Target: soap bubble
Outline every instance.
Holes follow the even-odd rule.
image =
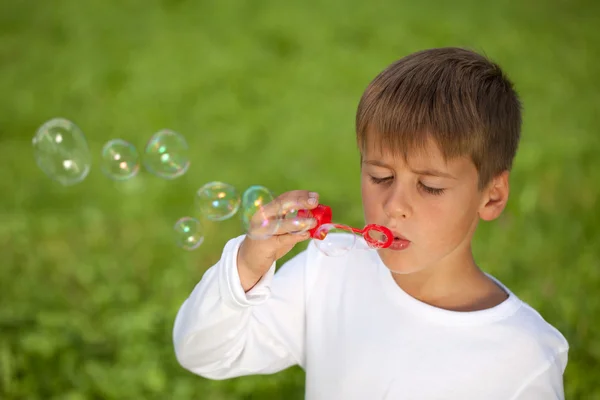
[[[121,139],[113,139],[106,143],[102,150],[102,170],[106,176],[112,179],[119,180],[125,180],[133,177],[139,172],[139,156],[137,151],[131,143]]]
[[[178,246],[186,250],[194,250],[202,244],[204,240],[204,235],[202,227],[199,221],[192,217],[183,217],[175,223],[174,227],[176,242]]]
[[[282,208],[285,210],[284,215],[284,222],[289,232],[295,234],[300,234],[304,233],[308,231],[313,227],[311,223],[313,220],[313,216],[310,210],[297,207],[294,203],[288,206],[284,205]]]
[[[233,216],[238,211],[240,204],[240,198],[236,189],[231,185],[223,182],[215,181],[206,184],[197,190],[195,200],[196,208],[200,214],[209,220],[214,221],[223,221]]]
[[[268,188],[258,185],[252,185],[242,194],[241,209],[242,209],[241,216],[243,226],[249,237],[256,239],[264,239],[273,236],[277,231],[280,226],[282,218],[282,213],[281,204],[274,200],[274,196]]]
[[[61,118],[55,118],[44,123],[37,131],[32,141],[36,163],[47,176],[65,186],[74,185],[84,180],[90,171],[91,163],[91,154],[83,132],[71,121]]]
[[[314,241],[317,248],[324,254],[328,256],[336,257],[344,255],[354,248],[356,241],[356,235],[352,233],[352,229],[344,225],[334,224],[323,224],[315,232],[316,237]]]
[[[154,134],[148,142],[144,151],[143,162],[146,169],[153,174],[162,178],[169,179],[174,179],[181,176],[188,170],[190,163],[188,153],[188,146],[184,137],[174,131],[165,129]]]

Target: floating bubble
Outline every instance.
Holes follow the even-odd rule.
[[[314,241],[317,248],[324,254],[328,256],[336,257],[344,255],[354,248],[356,241],[356,235],[352,233],[352,229],[344,225],[334,224],[323,224],[315,232],[316,239]]]
[[[155,175],[165,179],[174,179],[183,175],[188,169],[190,165],[187,142],[183,136],[171,130],[164,129],[154,134],[148,142],[144,150],[143,161],[145,168],[150,172]]]
[[[73,122],[62,118],[55,118],[44,123],[37,131],[32,141],[36,163],[47,176],[65,186],[74,185],[84,180],[90,171],[91,163],[91,156],[87,142],[83,133]]]
[[[214,221],[223,221],[233,216],[238,210],[240,206],[240,198],[236,189],[231,185],[223,182],[215,181],[206,184],[197,190],[195,201],[196,208],[199,213],[209,220]]]
[[[280,202],[274,201],[274,196],[268,188],[258,185],[252,185],[242,194],[241,209],[242,209],[241,216],[243,226],[249,237],[256,239],[265,239],[272,236],[276,233],[280,226],[282,218],[282,211]]]
[[[112,179],[119,180],[125,180],[133,177],[139,172],[139,155],[135,147],[130,143],[121,139],[113,139],[106,143],[102,150],[102,160],[101,169],[105,175]]]
[[[199,221],[192,217],[184,217],[175,222],[174,229],[176,237],[176,242],[178,246],[186,250],[194,250],[202,244],[204,240],[204,235],[202,227]]]

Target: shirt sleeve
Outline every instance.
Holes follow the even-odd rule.
[[[305,269],[307,261],[307,251],[302,252],[287,262],[275,274],[275,263],[253,288],[245,293],[241,285],[237,269],[237,253],[244,236],[240,236],[227,243],[218,262],[207,270],[188,298],[182,304],[175,319],[173,334],[175,352],[178,362],[189,371],[210,379],[226,379],[243,375],[275,373],[296,364],[303,364],[305,325]]]
[[[563,374],[567,363],[568,351],[564,350],[557,355],[552,361],[533,376],[518,392],[511,400],[565,400],[563,381]]]

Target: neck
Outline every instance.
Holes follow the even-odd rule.
[[[469,256],[453,262],[442,263],[411,274],[392,274],[395,281],[401,289],[421,302],[440,308],[455,311],[474,311],[493,307],[505,300],[508,296],[501,288],[479,269],[469,251]]]

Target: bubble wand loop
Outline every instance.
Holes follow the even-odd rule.
[[[317,222],[316,226],[308,231],[311,237],[318,240],[323,240],[328,233],[318,228],[328,223],[334,227],[343,229],[350,228],[353,232],[361,235],[366,241],[371,248],[387,248],[393,243],[394,237],[392,232],[387,227],[375,224],[368,224],[362,229],[351,227],[347,227],[343,225],[332,223],[332,212],[330,207],[325,205],[319,204],[315,209],[309,210],[304,209],[298,211],[298,217],[303,218],[314,218]],[[379,239],[375,238],[369,233],[377,233],[383,238]]]

